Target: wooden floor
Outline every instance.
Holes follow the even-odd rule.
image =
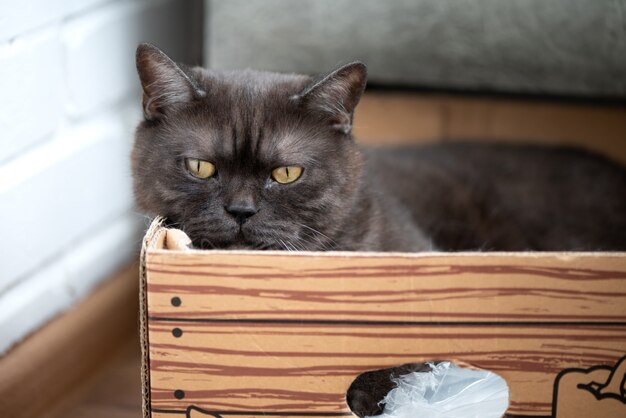
[[[142,417],[141,406],[140,349],[138,331],[137,293],[138,289],[138,267],[135,263],[121,270],[79,305],[53,320],[39,331],[31,336],[0,362],[0,377],[3,373],[9,378],[3,382],[14,388],[0,384],[0,416],[55,418],[137,418]],[[16,391],[14,382],[24,380],[23,391]],[[33,397],[34,392],[40,396]]]
[[[358,109],[355,121],[355,134],[362,143],[381,142],[391,144],[456,139],[496,139],[510,141],[521,139],[536,142],[554,142],[580,144],[612,155],[626,163],[626,107],[530,102],[496,99],[466,98],[444,96],[373,92],[365,95]],[[91,356],[103,356],[101,364],[63,395],[63,399],[56,399],[54,410],[48,410],[43,418],[133,418],[141,416],[141,399],[139,343],[136,336],[130,332],[105,357],[100,351],[106,350],[98,343],[91,347],[85,342],[80,348]],[[131,308],[137,299],[136,286],[119,286],[120,291],[102,299],[100,313],[109,320],[124,305],[127,312],[118,319],[115,328],[103,330],[111,335],[116,332],[121,335],[120,326],[136,329],[136,317]],[[0,406],[11,403],[11,399],[2,399],[2,394],[13,393],[10,397],[15,398],[16,386],[4,388],[0,378]],[[32,380],[33,371],[17,375],[15,379]],[[87,323],[76,328],[77,332],[94,325]],[[10,363],[16,363],[15,354],[4,360]],[[26,360],[31,359],[32,355],[23,355]],[[27,414],[18,416],[34,416]]]
[[[133,337],[126,342],[118,351],[108,365],[77,389],[75,393],[69,395],[66,403],[62,406],[45,418],[141,418],[141,404],[140,355],[138,339]]]

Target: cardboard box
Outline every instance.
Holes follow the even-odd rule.
[[[211,416],[216,417],[304,416],[311,417],[352,416],[344,398],[349,385],[362,372],[406,363],[434,360],[460,361],[495,372],[506,379],[510,390],[509,417],[589,418],[626,417],[623,376],[626,363],[615,366],[626,353],[626,253],[306,253],[225,251],[169,250],[167,231],[156,218],[146,236],[142,256],[141,290],[144,394],[144,417],[162,418]]]

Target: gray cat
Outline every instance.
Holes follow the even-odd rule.
[[[135,194],[139,206],[145,211],[166,216],[171,223],[183,229],[198,248],[234,248],[306,250],[414,251],[439,250],[626,250],[626,169],[603,157],[576,149],[463,143],[389,149],[361,149],[351,136],[353,113],[366,84],[366,67],[354,62],[318,78],[253,71],[218,72],[177,65],[155,47],[143,43],[137,50],[137,66],[144,92],[143,105],[145,120],[138,125],[132,159]],[[394,385],[388,376],[427,370],[427,365],[419,363],[366,373],[353,382],[346,397],[352,411],[359,416],[381,414],[380,401]]]
[[[163,215],[186,232],[198,248],[238,248],[300,250],[419,251],[431,250],[626,250],[626,169],[601,156],[569,148],[453,143],[390,149],[361,149],[351,135],[353,113],[366,84],[366,67],[356,61],[321,77],[253,71],[220,72],[177,65],[153,45],[141,44],[137,51],[137,66],[143,89],[144,119],[137,128],[132,163],[136,201],[143,210]]]

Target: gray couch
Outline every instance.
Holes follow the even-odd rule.
[[[331,69],[339,64],[358,59],[368,63],[371,83],[434,88],[556,95],[624,98],[626,94],[626,0],[301,0],[206,0],[205,57],[209,66],[220,69],[249,67],[281,71],[314,73]]]

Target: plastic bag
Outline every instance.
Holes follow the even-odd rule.
[[[449,362],[443,362],[436,365],[429,364],[432,370],[428,372],[416,372],[407,374],[392,380],[397,384],[396,388],[390,391],[382,402],[386,404],[383,413],[375,418],[501,418],[508,408],[509,396],[508,386],[503,378],[491,372],[457,367]]]

